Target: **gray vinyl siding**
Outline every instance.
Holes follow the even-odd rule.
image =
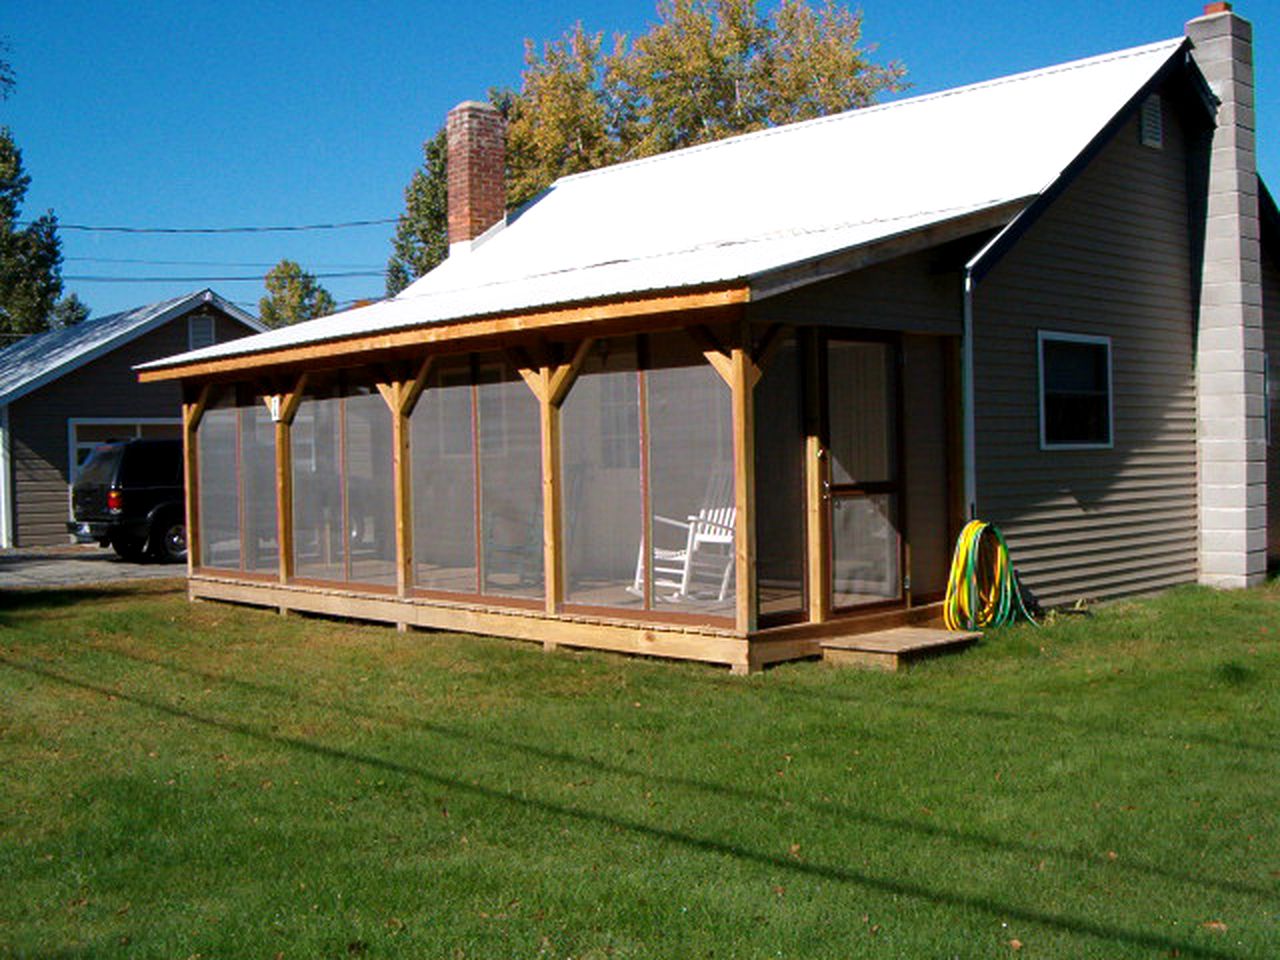
[[[15,545],[25,547],[65,544],[70,540],[65,526],[69,513],[68,491],[69,475],[68,419],[85,417],[129,419],[181,417],[181,398],[176,382],[138,384],[133,365],[187,351],[188,338],[187,316],[180,317],[122,346],[11,403],[10,410],[12,480]],[[218,340],[232,339],[252,331],[219,313],[215,330]]]
[[[1164,149],[1139,145],[1137,116],[1130,120],[983,281],[975,295],[975,387],[978,513],[1004,530],[1017,570],[1043,603],[1054,604],[1147,591],[1197,579],[1197,467],[1193,348],[1193,299],[1184,130],[1166,101]],[[1041,330],[1111,337],[1113,449],[1041,451],[1039,440],[1039,384],[1037,333]]]
[[[748,314],[753,320],[891,331],[956,334],[961,332],[961,255],[955,253],[957,244],[901,257],[748,305]],[[975,253],[980,245],[976,240],[958,247]]]
[[[1280,565],[1280,267],[1277,263],[1280,251],[1263,249],[1262,264],[1263,316],[1270,396],[1269,427],[1267,454],[1267,487],[1268,559],[1271,566]]]

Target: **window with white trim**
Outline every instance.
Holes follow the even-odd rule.
[[[1113,444],[1111,341],[1109,337],[1042,331],[1038,332],[1040,443],[1042,449],[1089,449],[1110,448]]]

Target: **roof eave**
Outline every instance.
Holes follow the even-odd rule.
[[[1215,120],[1215,105],[1202,95],[1209,88],[1191,55],[1191,43],[1189,39],[1178,46],[1162,66],[1140,87],[1051,183],[968,262],[965,268],[974,283],[980,282],[1001,259],[1076,179],[1123,127],[1131,115],[1149,95],[1180,71],[1187,71],[1199,94],[1195,101],[1203,106],[1211,125]]]
[[[221,377],[273,371],[293,365],[320,362],[346,366],[342,361],[362,362],[372,356],[441,344],[490,342],[516,334],[568,329],[594,329],[608,323],[639,321],[656,315],[717,310],[747,303],[751,291],[744,280],[729,282],[650,292],[642,295],[600,300],[418,324],[371,334],[338,337],[273,349],[170,364],[153,362],[138,370],[139,382]]]
[[[171,321],[205,303],[213,303],[236,320],[254,328],[259,333],[266,329],[261,323],[241,309],[226,301],[211,290],[206,289],[188,295],[146,322],[128,329],[82,354],[75,356],[0,396],[0,406],[8,405],[34,392]]]

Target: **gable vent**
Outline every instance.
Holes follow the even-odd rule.
[[[1163,116],[1161,98],[1157,95],[1153,94],[1144,101],[1141,109],[1140,142],[1144,145],[1157,149],[1163,148]]]
[[[192,350],[212,345],[215,341],[214,320],[213,316],[206,314],[198,314],[188,317],[188,348]]]

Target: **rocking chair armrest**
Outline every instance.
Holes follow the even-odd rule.
[[[695,517],[689,517],[690,525],[696,524],[708,527],[729,533],[735,533],[735,527],[731,525],[708,519],[694,516]],[[680,526],[687,526],[685,523]]]
[[[660,515],[654,514],[652,518],[654,522],[658,522],[682,529],[687,530],[691,527],[692,523],[672,519]],[[689,518],[692,520],[696,518]]]

